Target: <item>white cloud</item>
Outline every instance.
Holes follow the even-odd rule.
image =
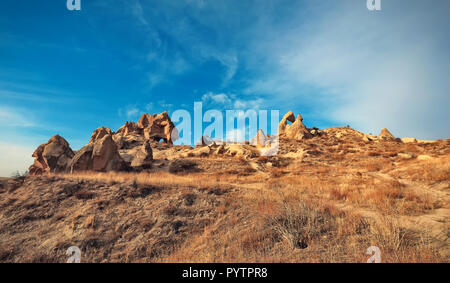
[[[138,106],[134,105],[128,105],[123,108],[119,108],[118,112],[119,114],[119,116],[124,117],[128,120],[134,120],[138,118],[140,114],[144,113],[142,112]]]
[[[450,40],[447,27],[450,23],[448,13],[450,1],[435,1],[411,0],[405,1],[384,1],[380,12],[372,12],[367,9],[365,0],[315,1],[215,1],[185,0],[182,5],[177,1],[165,1],[151,6],[137,0],[132,12],[137,21],[144,26],[153,47],[146,61],[156,68],[148,74],[149,87],[172,81],[168,77],[194,69],[207,61],[215,60],[224,66],[221,90],[232,102],[222,97],[222,105],[233,108],[261,108],[289,109],[299,112],[315,113],[317,119],[323,119],[338,125],[350,125],[364,131],[376,133],[383,127],[387,127],[397,136],[414,136],[425,139],[450,136],[449,110],[450,97],[447,93],[450,86],[450,82],[446,77],[450,71],[448,44]],[[225,90],[226,86],[233,86],[232,90]],[[238,93],[234,98],[230,92]]]
[[[246,99],[245,96],[242,98],[238,98],[238,95],[234,94],[217,93],[209,92],[202,95],[202,102],[208,106],[212,106],[221,107],[226,109],[245,110],[251,109],[253,110],[257,110],[261,109],[264,104],[264,99],[260,98]]]
[[[126,114],[127,118],[131,118],[136,117],[139,113],[140,112],[138,108],[134,107],[132,107],[126,110]]]
[[[137,1],[132,2],[130,6],[131,12],[139,22],[143,25],[148,26],[149,24],[147,20],[146,21],[145,16],[143,8],[139,0],[135,0]]]
[[[231,104],[231,100],[229,96],[228,95],[224,93],[220,93],[216,94],[212,92],[207,92],[209,93],[205,93],[202,97],[202,102],[205,103],[212,103],[210,102],[217,104],[227,105]]]
[[[309,10],[314,16],[294,28],[283,30],[266,31],[271,36],[278,39],[264,46],[257,42],[253,43],[257,50],[254,54],[266,54],[268,64],[260,75],[250,81],[246,93],[262,93],[274,95],[274,100],[288,104],[292,107],[300,102],[305,107],[321,108],[320,115],[340,123],[349,124],[364,131],[377,133],[384,127],[388,127],[396,136],[415,136],[421,138],[444,138],[450,135],[450,113],[447,109],[450,102],[449,90],[450,82],[446,77],[450,72],[449,50],[444,43],[450,40],[443,27],[450,24],[447,12],[450,5],[447,1],[408,1],[408,5],[395,1],[383,3],[382,11],[375,13],[368,11],[363,2],[359,8],[354,1],[341,1],[337,2],[327,2],[327,6],[311,6]]]

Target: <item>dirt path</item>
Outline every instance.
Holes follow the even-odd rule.
[[[431,237],[432,244],[438,249],[441,254],[447,258],[450,258],[450,241],[449,237],[450,225],[450,207],[449,209],[450,191],[448,188],[448,183],[445,182],[429,186],[422,183],[415,183],[405,179],[398,180],[387,174],[381,173],[372,173],[371,175],[375,178],[387,180],[396,180],[403,184],[408,189],[422,194],[429,195],[433,198],[438,199],[441,203],[442,207],[428,211],[422,215],[408,216],[403,215],[399,216],[399,223],[407,229],[424,231],[428,235]]]

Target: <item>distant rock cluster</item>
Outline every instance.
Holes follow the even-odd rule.
[[[376,136],[359,132],[349,127],[336,127],[323,130],[316,128],[307,128],[303,123],[303,118],[299,113],[296,117],[291,110],[283,116],[278,126],[278,134],[270,136],[266,135],[263,130],[259,129],[256,136],[245,144],[227,143],[214,140],[210,137],[204,136],[197,143],[195,148],[188,146],[173,146],[173,141],[178,140],[178,131],[166,112],[151,115],[143,114],[137,123],[133,122],[127,122],[115,132],[106,127],[100,127],[93,132],[88,144],[78,151],[73,151],[66,140],[59,135],[55,135],[46,143],[39,146],[32,155],[36,159],[29,169],[30,175],[38,175],[51,172],[65,172],[72,173],[82,171],[95,171],[99,172],[116,171],[140,171],[153,168],[155,149],[161,159],[170,158],[176,160],[192,157],[217,156],[229,156],[250,159],[262,156],[272,156],[277,154],[279,142],[281,140],[293,140],[298,141],[323,136],[333,136],[338,139],[348,137],[359,138],[366,142],[381,141],[404,142],[425,142],[411,138],[397,139],[386,128],[382,129],[380,135]],[[302,156],[304,152],[291,152],[285,157]]]
[[[55,135],[46,143],[39,146],[32,155],[35,159],[34,163],[30,166],[29,171],[30,175],[39,175],[51,172],[64,172],[93,171],[103,172],[112,171],[129,171],[134,170],[138,171],[150,168],[152,164],[153,156],[151,143],[157,143],[162,140],[166,146],[172,146],[172,142],[177,139],[173,135],[177,133],[175,126],[168,116],[167,111],[160,114],[143,114],[137,123],[131,122],[127,122],[115,133],[106,127],[101,127],[95,130],[92,135],[88,144],[78,151],[74,152],[70,147],[68,142],[59,135]]]

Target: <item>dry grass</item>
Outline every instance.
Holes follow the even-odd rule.
[[[192,159],[177,165],[181,170],[156,170],[140,173],[93,173],[61,174],[10,181],[0,191],[0,262],[62,262],[66,260],[65,251],[69,246],[78,245],[82,250],[82,260],[92,262],[365,262],[368,257],[365,253],[368,247],[374,245],[382,249],[382,262],[449,262],[448,243],[445,239],[448,216],[440,220],[429,219],[440,209],[448,209],[449,157],[446,144],[403,144],[395,142],[365,143],[359,138],[317,137],[305,143],[299,141],[281,144],[279,157],[263,157],[253,160],[261,168],[255,171],[248,160],[221,157]],[[398,156],[398,152],[411,152],[415,156],[426,154],[436,158],[428,161],[404,160]],[[300,159],[284,158],[283,155],[300,149],[307,153]]]

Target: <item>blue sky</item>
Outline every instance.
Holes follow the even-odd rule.
[[[0,122],[2,126],[0,137],[0,175],[7,176],[15,170],[25,170],[32,162],[31,154],[35,148],[55,134],[65,137],[74,149],[78,149],[88,142],[93,130],[103,125],[115,130],[128,121],[136,121],[143,112],[154,113],[184,109],[192,111],[194,101],[204,101],[204,109],[276,109],[283,113],[289,110],[301,113],[307,126],[326,127],[348,125],[365,132],[378,134],[383,127],[389,128],[394,135],[401,137],[412,136],[425,140],[450,137],[449,115],[450,31],[450,2],[446,0],[425,1],[382,0],[382,11],[367,11],[365,0],[311,0],[307,1],[267,0],[127,0],[81,0],[82,11],[67,11],[65,0],[46,1],[26,0],[3,0],[0,6]]]

